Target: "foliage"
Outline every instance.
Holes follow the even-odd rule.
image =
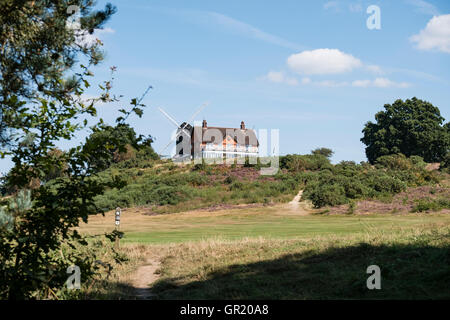
[[[259,167],[208,165],[204,163],[189,167],[175,166],[169,161],[159,161],[143,169],[120,166],[119,162],[98,176],[105,182],[112,178],[126,181],[128,185],[122,189],[109,189],[102,195],[96,196],[96,205],[103,210],[111,210],[118,206],[149,206],[153,212],[176,212],[217,205],[247,203],[265,203],[291,201],[298,190],[304,188],[303,197],[312,201],[316,207],[345,204],[354,200],[389,197],[404,190],[408,187],[413,187],[437,183],[440,179],[438,173],[425,170],[425,164],[421,158],[415,156],[408,158],[402,155],[387,156],[380,158],[375,167],[367,163],[357,164],[351,161],[344,161],[334,166],[322,155],[290,155],[280,158],[281,172],[268,178],[259,175]]]
[[[67,71],[74,68],[78,58],[82,57],[91,65],[97,65],[103,58],[100,41],[86,41],[87,36],[93,33],[95,29],[102,28],[105,23],[116,11],[115,7],[107,3],[103,10],[92,10],[95,4],[93,0],[28,1],[20,0],[2,0],[0,4],[0,40],[2,51],[0,58],[0,138],[0,144],[4,146],[12,144],[11,135],[16,133],[14,123],[26,121],[19,115],[23,114],[23,101],[31,102],[44,95],[52,99],[69,101],[72,95],[79,90],[79,83],[82,78]],[[76,17],[80,18],[80,23],[76,22]],[[23,126],[30,125],[23,122]]]
[[[401,153],[408,157],[415,155],[421,157],[427,162],[441,162],[449,151],[450,147],[450,127],[448,123],[444,125],[444,119],[441,115],[439,109],[428,102],[418,99],[414,98],[403,101],[399,99],[392,104],[388,104],[384,105],[385,111],[378,112],[375,116],[376,123],[370,122],[366,123],[361,140],[366,146],[366,155],[370,163],[375,163],[376,159],[382,156]]]
[[[20,299],[41,297],[42,292],[48,293],[58,291],[65,283],[60,281],[68,276],[64,273],[70,263],[79,265],[86,280],[94,273],[93,264],[80,253],[71,251],[69,255],[70,259],[63,259],[56,253],[64,244],[71,243],[86,244],[85,240],[73,228],[79,224],[80,219],[86,222],[90,214],[97,214],[99,211],[95,205],[94,198],[108,187],[120,187],[124,184],[118,178],[103,182],[95,178],[97,170],[107,168],[98,166],[99,160],[105,160],[105,155],[96,151],[103,147],[99,141],[93,141],[70,149],[58,157],[57,162],[50,151],[55,149],[54,143],[60,138],[70,139],[80,127],[70,121],[75,117],[84,113],[95,114],[95,108],[91,105],[86,109],[82,103],[72,104],[67,101],[49,100],[40,97],[38,108],[32,112],[28,108],[20,109],[18,114],[27,119],[26,126],[14,129],[22,131],[23,135],[16,135],[17,139],[24,138],[17,143],[18,147],[10,150],[14,164],[8,176],[7,184],[21,190],[27,186],[32,179],[43,181],[49,176],[50,170],[65,171],[65,176],[58,177],[33,189],[31,193],[32,206],[10,205],[9,214],[13,213],[14,219],[13,228],[9,228],[0,235],[0,258],[1,262],[0,283],[0,298]],[[110,143],[121,146],[119,139],[112,139]],[[20,203],[20,192],[12,203]],[[94,128],[103,126],[101,122]]]
[[[311,151],[311,154],[316,155],[322,155],[326,157],[326,158],[330,158],[334,153],[331,149],[322,147],[323,148],[317,148]]]
[[[175,212],[221,204],[258,203],[281,201],[285,201],[294,195],[302,182],[300,178],[279,174],[270,179],[259,178],[255,180],[250,180],[230,174],[233,169],[229,167],[222,168],[211,165],[201,164],[195,165],[187,172],[182,166],[173,168],[171,163],[164,161],[142,171],[137,168],[119,169],[114,165],[109,169],[99,174],[99,179],[104,182],[113,177],[127,182],[127,186],[121,189],[113,188],[109,189],[102,195],[96,196],[96,205],[104,211],[114,209],[117,205],[125,207],[140,206],[150,206],[154,212]],[[245,169],[253,175],[259,176],[259,169],[255,167],[235,167],[236,171]]]
[[[325,155],[317,153],[318,154],[306,155],[298,155],[294,154],[292,155],[288,155],[280,157],[280,168],[295,172],[309,170],[318,170],[323,168],[327,168],[331,166],[329,159]]]
[[[450,152],[448,153],[447,153],[440,165],[440,169],[448,172],[449,174],[450,172]]]
[[[423,199],[419,200],[415,206],[413,207],[412,212],[436,211],[438,211],[444,209],[450,209],[450,200],[445,198],[439,198],[437,199]]]
[[[99,154],[103,155],[96,160],[92,161],[93,166],[98,172],[108,167],[112,164],[127,160],[134,159],[138,156],[142,159],[157,159],[158,157],[151,146],[153,139],[151,136],[145,137],[141,135],[137,136],[133,128],[129,124],[123,123],[118,123],[116,126],[104,125],[94,129],[90,136],[86,139],[86,145],[101,146],[95,151]],[[140,153],[135,153],[137,149]]]
[[[380,198],[399,193],[409,187],[438,183],[439,179],[435,173],[424,170],[424,163],[420,157],[415,157],[407,158],[402,155],[393,155],[389,156],[380,157],[375,168],[362,164],[356,164],[353,162],[342,162],[330,168],[324,169],[314,173],[307,179],[303,197],[310,199],[317,208],[329,205],[331,206],[349,203],[353,199]]]
[[[426,164],[423,160],[423,158],[418,156],[412,156],[408,158],[402,154],[395,155],[388,155],[379,157],[375,162],[376,166],[380,168],[385,168],[393,170],[403,170],[424,169]]]
[[[304,196],[311,200],[315,207],[322,207],[328,205],[333,206],[342,204],[348,201],[345,195],[345,189],[342,185],[336,184],[326,184],[316,183],[308,186]]]
[[[96,176],[97,171],[106,169],[107,152],[98,152],[103,146],[101,140],[92,140],[61,153],[55,153],[55,144],[60,140],[70,140],[82,129],[88,127],[88,120],[97,115],[95,104],[99,101],[109,102],[118,100],[110,95],[113,81],[106,81],[100,86],[102,93],[100,97],[86,100],[82,95],[90,85],[88,78],[94,76],[88,67],[101,61],[98,50],[101,43],[79,47],[75,31],[66,25],[68,4],[80,5],[81,10],[81,28],[77,32],[92,31],[103,24],[114,11],[113,6],[107,5],[104,11],[92,11],[93,1],[86,0],[72,1],[2,1],[0,15],[1,20],[0,39],[7,49],[0,59],[1,85],[1,105],[2,125],[14,134],[8,136],[8,146],[2,145],[1,156],[10,155],[14,165],[5,181],[5,189],[19,191],[10,196],[7,205],[2,207],[2,221],[8,220],[8,225],[0,234],[0,298],[18,299],[47,298],[62,288],[67,277],[66,268],[74,263],[80,267],[85,281],[95,273],[94,257],[82,249],[88,242],[75,230],[81,220],[86,222],[91,214],[100,213],[93,199],[106,189],[123,187],[124,182],[116,177],[102,181]],[[124,122],[130,114],[142,115],[142,106],[136,99],[132,99],[130,106],[119,110],[122,116],[117,119],[117,126],[126,126]],[[89,66],[81,65],[70,81],[62,77],[70,74],[78,52],[87,55]],[[120,137],[112,136],[109,143],[121,150],[125,147]],[[96,133],[106,127],[102,119],[89,128]],[[33,181],[39,182],[28,191]],[[12,76],[17,70],[15,81]]]

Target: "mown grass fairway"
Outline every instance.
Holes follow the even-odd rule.
[[[165,215],[149,216],[141,214],[138,209],[128,209],[122,213],[120,230],[126,233],[121,242],[126,243],[176,243],[188,241],[196,241],[211,238],[232,239],[241,239],[247,237],[259,237],[283,239],[290,238],[306,238],[323,235],[340,235],[363,234],[369,232],[392,233],[398,228],[437,224],[450,224],[450,215],[440,214],[374,215],[301,215],[302,211],[294,211],[282,206],[224,210],[213,212],[200,211]],[[89,223],[81,226],[81,231],[91,234],[96,234],[108,232],[114,229],[114,212],[109,212],[103,216],[94,216],[89,219]]]

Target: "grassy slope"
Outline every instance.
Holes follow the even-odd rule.
[[[97,206],[105,211],[114,209],[118,206],[123,207],[131,207],[144,206],[150,213],[170,213],[186,211],[226,204],[230,205],[260,203],[277,203],[290,201],[299,190],[301,183],[290,176],[279,175],[275,177],[261,176],[257,168],[240,166],[236,167],[221,165],[212,165],[197,170],[191,165],[179,166],[167,161],[162,161],[148,168],[110,168],[100,174],[100,180],[109,181],[113,175],[127,182],[126,186],[120,190],[110,189],[96,199]]]

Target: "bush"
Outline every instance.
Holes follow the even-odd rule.
[[[228,176],[224,179],[224,183],[229,184],[234,183],[232,182],[236,181],[236,178],[233,176]]]
[[[151,195],[150,193],[150,199],[152,199],[152,203],[158,204],[161,205],[174,205],[180,202],[181,198],[180,200],[179,194],[180,190],[177,190],[177,188],[169,186],[162,186],[152,191]]]
[[[398,193],[406,189],[406,184],[403,182],[382,172],[377,171],[369,173],[366,178],[366,182],[368,186],[378,193],[388,193],[393,194]]]
[[[329,206],[346,203],[350,200],[373,198],[383,199],[390,198],[390,196],[406,190],[407,186],[413,186],[434,183],[439,180],[437,174],[421,169],[417,169],[413,166],[422,166],[421,162],[419,157],[412,159],[406,159],[401,156],[387,156],[380,160],[379,166],[388,166],[388,169],[384,167],[375,169],[365,163],[359,164],[349,161],[344,161],[336,165],[330,169],[328,168],[315,172],[305,173],[296,177],[305,185],[304,197],[310,199],[316,207]],[[330,195],[331,190],[337,192],[334,196]],[[400,168],[410,170],[400,170]]]
[[[382,156],[376,159],[375,163],[376,167],[381,168],[385,168],[393,170],[403,170],[424,169],[426,164],[423,160],[423,158],[419,156],[412,156],[408,158],[402,154],[395,154],[393,155],[388,155]]]
[[[317,208],[329,205],[331,206],[344,204],[348,202],[348,201],[345,195],[345,188],[337,184],[327,185],[319,184],[315,184],[307,190],[305,190],[305,196],[312,201],[313,205]]]
[[[231,191],[236,190],[242,190],[244,187],[244,183],[240,181],[236,181],[232,183],[229,188]]]
[[[328,167],[332,167],[328,158],[321,154],[313,154],[311,155],[287,155],[280,158],[280,168],[285,169],[296,172],[301,171],[307,171],[305,170],[313,171]]]
[[[316,148],[316,149],[311,151],[311,154],[316,155],[322,155],[326,157],[326,158],[330,158],[334,153],[335,152],[330,149],[321,147],[323,148]]]
[[[419,200],[417,204],[413,207],[412,212],[416,212],[433,211],[438,211],[444,209],[450,209],[450,199],[441,198],[439,199],[432,199],[434,200],[427,199],[423,199]]]
[[[200,174],[196,172],[194,172],[194,173],[186,175],[186,181],[193,186],[199,186],[206,185],[208,184],[208,180],[205,176]]]
[[[448,153],[447,153],[443,160],[440,164],[440,169],[442,170],[450,173],[450,152]]]

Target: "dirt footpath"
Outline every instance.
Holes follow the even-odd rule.
[[[304,190],[300,190],[296,196],[287,205],[287,209],[288,209],[296,214],[301,215],[308,215],[311,213],[312,205],[309,201],[300,201]]]
[[[135,293],[136,299],[143,300],[148,300],[153,298],[154,294],[152,293],[150,288],[151,284],[155,282],[160,276],[156,273],[160,266],[160,262],[153,258],[148,258],[145,264],[139,267],[136,272],[134,276],[132,281],[132,285],[135,289]]]

